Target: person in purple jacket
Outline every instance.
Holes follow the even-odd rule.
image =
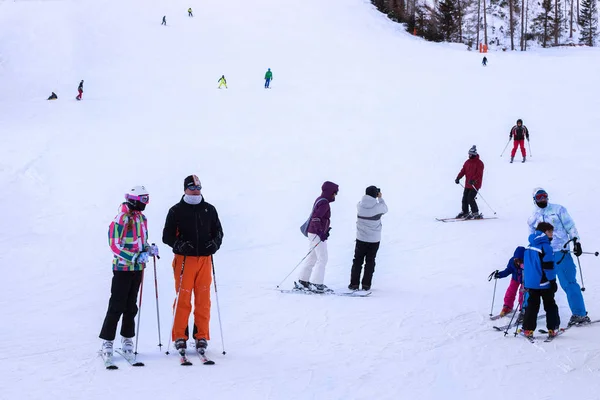
[[[308,228],[308,233],[309,245],[311,250],[300,273],[299,282],[303,287],[309,290],[321,293],[331,291],[324,283],[325,268],[328,260],[327,241],[331,229],[330,224],[331,211],[329,203],[334,202],[339,189],[338,185],[329,181],[325,181],[322,186],[322,193],[315,201]]]
[[[500,279],[512,275],[510,283],[505,294],[503,307],[500,313],[500,316],[504,316],[512,312],[515,299],[517,296],[517,292],[519,293],[518,300],[518,305],[522,307],[524,294],[523,279],[523,264],[525,248],[520,246],[515,249],[513,257],[508,262],[506,268],[502,271],[497,270],[491,273],[489,278]]]

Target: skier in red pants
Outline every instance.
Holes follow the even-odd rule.
[[[83,86],[84,80],[81,80],[81,81],[78,87],[78,95],[76,97],[77,100],[81,100],[82,98],[83,90]]]
[[[525,139],[529,142],[529,133],[527,128],[523,125],[523,121],[519,118],[516,125],[511,129],[509,136],[510,140],[514,138],[514,146],[512,150],[511,155],[510,163],[512,163],[514,159],[517,149],[520,146],[523,159],[522,162],[526,162],[526,152],[524,143]]]

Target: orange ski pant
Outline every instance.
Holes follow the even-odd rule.
[[[173,262],[173,267],[175,282],[175,289],[179,294],[173,305],[175,314],[172,335],[172,340],[181,339],[189,340],[188,323],[192,307],[191,301],[193,292],[194,298],[194,328],[193,333],[195,339],[210,339],[209,331],[210,313],[211,304],[210,295],[210,288],[212,280],[211,271],[212,264],[210,256],[189,256],[175,255]],[[181,278],[181,267],[185,262],[183,276]],[[181,288],[178,287],[181,280]]]

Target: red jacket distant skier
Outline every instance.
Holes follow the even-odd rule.
[[[522,162],[526,162],[526,150],[524,144],[525,139],[529,142],[529,133],[527,127],[523,125],[523,121],[519,118],[516,125],[511,129],[509,136],[510,140],[514,138],[514,144],[513,148],[511,152],[511,158],[510,162],[512,163],[514,159],[518,147],[522,148],[521,149],[521,153],[523,158]]]
[[[462,177],[465,176],[466,180],[462,201],[462,212],[458,214],[456,218],[479,219],[483,217],[479,212],[475,198],[479,189],[481,188],[482,184],[484,165],[480,159],[475,145],[468,151],[469,159],[464,164],[456,178],[454,183],[459,184]],[[469,213],[469,205],[471,208],[471,213]]]
[[[81,81],[78,87],[78,95],[76,97],[77,100],[81,100],[82,98],[83,90],[83,86],[84,80],[81,80]]]

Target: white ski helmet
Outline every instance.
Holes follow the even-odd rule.
[[[149,202],[149,193],[144,186],[134,186],[125,194],[125,198],[127,202],[134,210],[143,211],[145,207]]]

